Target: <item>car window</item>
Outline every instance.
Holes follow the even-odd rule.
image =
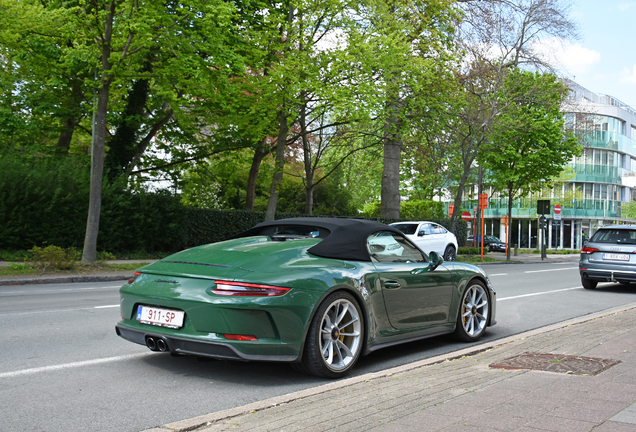
[[[391,232],[377,232],[368,237],[367,242],[367,247],[371,257],[374,262],[402,262],[406,263],[423,262],[427,262],[421,251],[411,244],[403,237]]]
[[[428,223],[425,224],[424,223],[420,229],[420,234],[423,230],[424,234],[429,235],[434,233],[434,229],[432,224]]]
[[[418,226],[418,224],[408,223],[398,223],[390,225],[403,233],[407,235],[411,235],[415,234]]]
[[[447,232],[446,229],[439,225],[432,224],[431,229],[431,233],[436,234],[444,234]]]
[[[596,232],[590,241],[593,243],[636,244],[636,230],[618,229],[603,229]]]

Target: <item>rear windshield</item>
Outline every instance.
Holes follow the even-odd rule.
[[[636,230],[620,229],[601,229],[596,232],[590,241],[594,243],[602,243],[625,244],[636,244]]]
[[[329,229],[306,225],[276,225],[274,226],[267,226],[262,228],[256,235],[260,235],[269,236],[272,240],[279,241],[310,238],[326,238],[330,233]]]
[[[402,223],[398,223],[396,224],[392,224],[391,226],[397,229],[406,235],[411,235],[415,234],[418,226],[418,224]]]

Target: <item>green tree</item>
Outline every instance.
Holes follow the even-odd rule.
[[[499,189],[508,191],[508,218],[512,217],[512,203],[514,198],[527,195],[542,188],[541,180],[549,182],[559,176],[568,162],[582,150],[571,131],[564,131],[564,115],[560,109],[568,89],[551,74],[542,74],[512,69],[504,82],[505,94],[513,96],[516,102],[509,107],[499,120],[478,158],[480,164],[488,172],[487,181]]]
[[[23,2],[6,2],[0,8],[5,15],[11,13],[17,16],[38,17],[34,19],[15,21],[10,30],[41,37],[59,50],[55,55],[61,65],[67,65],[67,71],[72,71],[80,64],[90,71],[97,70],[96,92],[98,100],[93,108],[95,123],[93,138],[90,198],[83,255],[82,260],[89,262],[95,261],[96,243],[99,227],[102,181],[110,119],[109,112],[128,90],[133,79],[153,79],[162,100],[159,119],[146,133],[134,157],[138,158],[156,132],[171,118],[173,112],[181,111],[181,119],[187,120],[193,109],[191,104],[180,103],[184,100],[206,99],[217,95],[237,69],[238,60],[229,47],[232,43],[230,35],[233,6],[221,1],[199,1],[186,4],[173,3],[141,2],[129,0],[94,0],[87,2],[50,1],[45,4],[31,0]],[[189,122],[182,122],[181,128],[188,130]],[[148,64],[152,56],[153,66],[149,71]],[[138,109],[129,115],[138,115]]]
[[[445,102],[441,90],[450,77],[451,65],[454,61],[452,36],[458,16],[452,3],[444,0],[407,2],[401,1],[368,0],[360,3],[356,11],[360,17],[359,26],[349,39],[353,57],[352,63],[360,73],[353,82],[360,93],[365,95],[364,106],[369,107],[372,114],[374,128],[364,132],[377,138],[384,148],[381,197],[383,217],[400,217],[400,177],[401,155],[404,143],[412,136],[411,125],[426,123],[434,128],[438,121],[435,117],[445,112],[441,107]]]
[[[486,1],[462,0],[457,3],[461,7],[463,19],[458,27],[457,40],[459,47],[464,54],[464,59],[456,74],[459,90],[448,95],[449,108],[453,113],[453,120],[446,128],[453,140],[454,155],[451,163],[455,166],[454,191],[454,213],[451,218],[451,230],[458,218],[465,186],[470,183],[475,162],[483,150],[482,146],[488,142],[489,135],[509,106],[517,102],[513,96],[505,94],[506,88],[503,84],[510,69],[520,67],[551,71],[555,60],[541,52],[544,40],[572,40],[578,37],[576,27],[570,17],[569,0],[536,0],[520,1],[492,0]]]

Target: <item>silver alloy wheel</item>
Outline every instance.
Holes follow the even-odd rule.
[[[357,357],[357,355],[361,348],[361,322],[358,309],[350,300],[341,298],[336,300],[328,306],[322,317],[320,327],[321,331],[320,344],[320,350],[323,359],[326,365],[330,370],[339,371],[347,368]]]
[[[466,334],[472,337],[478,337],[485,329],[489,315],[489,304],[486,289],[480,284],[472,284],[466,291],[463,297],[461,313],[461,324]]]

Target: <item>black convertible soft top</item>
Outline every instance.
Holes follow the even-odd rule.
[[[312,228],[318,228],[319,233],[314,232],[314,237],[324,238],[321,242],[307,250],[308,252],[321,257],[357,261],[371,261],[366,245],[367,239],[371,234],[381,231],[389,231],[403,237],[402,232],[388,225],[373,221],[361,219],[329,218],[303,217],[276,220],[260,223],[251,229],[232,238],[238,238],[263,235],[272,235],[277,227],[286,226],[304,226]]]

